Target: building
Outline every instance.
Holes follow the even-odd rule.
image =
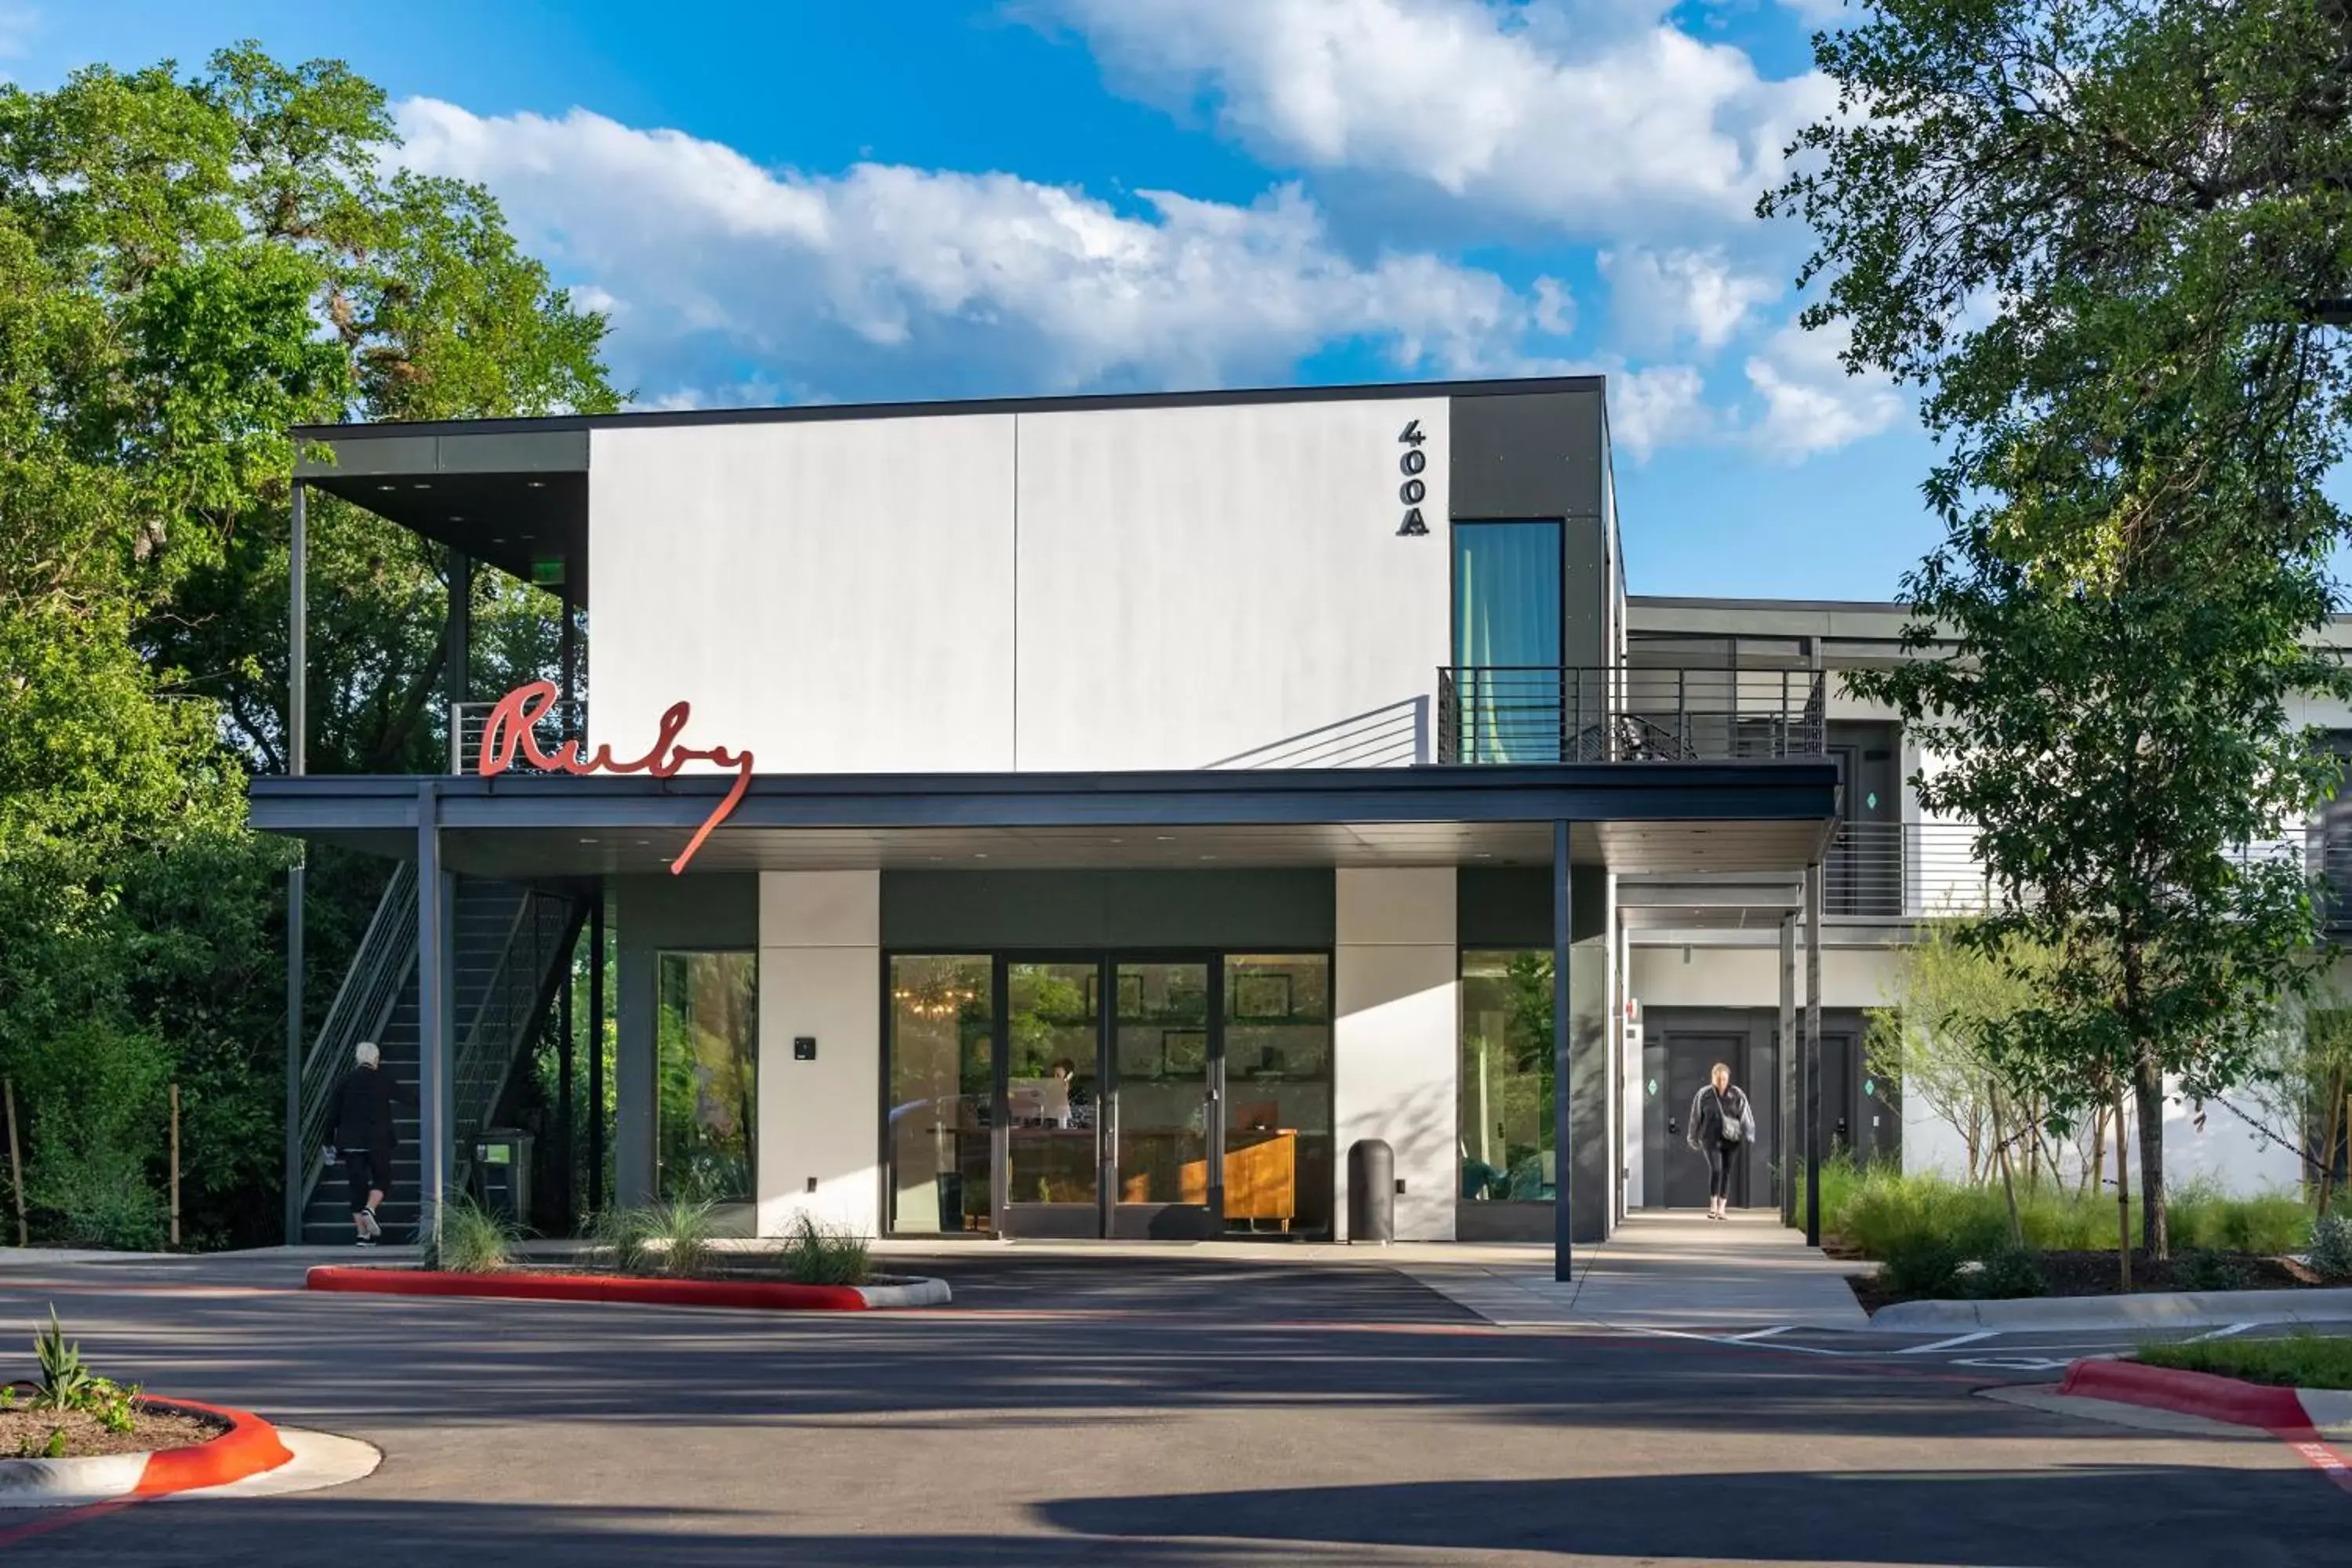
[[[872,1235],[1345,1236],[1350,1147],[1376,1138],[1392,1150],[1396,1234],[1424,1238],[1600,1238],[1628,1206],[1691,1202],[1677,1117],[1712,1059],[1734,1061],[1766,1121],[1741,1196],[1778,1203],[1780,1150],[1803,1146],[1804,1062],[1819,1059],[1821,1145],[1889,1150],[1912,1137],[1864,1067],[1859,1011],[1880,1001],[1874,963],[1966,868],[1964,842],[1917,818],[1900,731],[1836,690],[1840,662],[1887,655],[1891,607],[1629,600],[1622,577],[1603,383],[1597,377],[984,403],[725,411],[305,429],[297,486],[296,670],[305,668],[300,545],[306,493],[325,489],[452,548],[458,572],[505,571],[567,605],[562,678],[522,698],[467,689],[452,658],[447,775],[267,777],[252,786],[255,826],[380,855],[390,877],[377,918],[328,1016],[299,1020],[289,1212],[315,1184],[313,1125],[352,1041],[376,1037],[415,1086],[418,1163],[398,1184],[427,1197],[478,1180],[515,1073],[584,931],[616,933],[614,1191],[591,1197],[709,1196],[745,1231],[775,1234],[801,1210]],[[336,1235],[336,1201],[321,1193],[306,1212],[314,1236]],[[467,647],[466,596],[452,595],[451,647]]]

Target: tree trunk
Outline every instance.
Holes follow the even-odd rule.
[[[2133,1086],[2137,1103],[2142,1212],[2142,1243],[2153,1261],[2168,1258],[2163,1141],[2163,1089],[2161,1070],[2147,1042],[2142,1041],[2135,1052]]]
[[[2001,1103],[1997,1088],[1992,1099],[1997,1153],[2003,1186],[2012,1246],[2021,1251],[2024,1244],[2007,1139],[2002,1132]]]
[[[2093,1114],[2091,1162],[2086,1190],[2095,1195],[2103,1190],[2106,1136],[2108,1117],[2105,1108],[2095,1108]]]
[[[2117,1092],[2116,1121],[2120,1281],[2122,1293],[2129,1294],[2131,1286],[2131,1240],[2129,1220],[2128,1136],[2120,1091]]]

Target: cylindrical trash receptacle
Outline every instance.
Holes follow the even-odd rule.
[[[1388,1243],[1394,1239],[1394,1156],[1391,1145],[1381,1139],[1364,1139],[1351,1144],[1348,1157],[1349,1198],[1347,1239],[1349,1243],[1369,1242]]]

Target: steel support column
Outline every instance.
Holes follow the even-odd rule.
[[[1553,931],[1552,1037],[1554,1077],[1553,1104],[1555,1171],[1555,1279],[1562,1281],[1572,1279],[1572,1187],[1570,958],[1572,919],[1570,822],[1562,818],[1554,822],[1553,872]]]
[[[1775,1139],[1779,1168],[1779,1204],[1783,1226],[1795,1226],[1798,1208],[1796,1173],[1801,1121],[1799,1108],[1801,1046],[1797,1025],[1796,985],[1796,936],[1798,916],[1785,914],[1779,924],[1780,1001],[1775,1100],[1777,1103]]]
[[[437,1236],[450,1169],[451,1131],[447,1120],[450,1061],[447,947],[444,927],[446,912],[437,816],[437,780],[420,781],[416,797],[417,1024],[419,1048],[419,1149],[421,1230]]]
[[[301,1146],[301,1076],[305,1046],[304,970],[304,848],[298,840],[295,863],[288,870],[286,1007],[284,1224],[287,1246],[299,1243],[310,1152]],[[289,686],[285,749],[286,770],[290,776],[304,775],[307,743],[307,486],[298,479],[291,485],[288,666]]]
[[[1822,1158],[1821,954],[1822,893],[1822,867],[1818,862],[1807,868],[1805,885],[1806,965],[1804,1021],[1805,1127],[1805,1236],[1808,1246],[1819,1246],[1821,1240],[1820,1177]]]

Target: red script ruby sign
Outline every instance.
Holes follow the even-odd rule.
[[[663,712],[654,744],[642,758],[626,763],[614,761],[609,745],[600,745],[592,757],[583,760],[579,740],[565,740],[551,755],[540,749],[533,729],[560,699],[555,684],[537,680],[517,688],[499,700],[491,711],[478,748],[477,772],[489,777],[512,767],[518,749],[532,767],[583,776],[600,772],[620,774],[645,773],[657,779],[669,779],[689,762],[707,761],[720,769],[737,768],[737,780],[670,866],[673,874],[681,873],[710,833],[731,814],[746,792],[754,768],[753,753],[719,747],[706,750],[684,747],[677,743],[690,717],[690,703],[680,700]]]

